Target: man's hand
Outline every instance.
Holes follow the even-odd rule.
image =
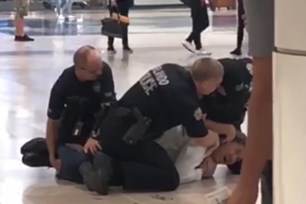
[[[216,169],[217,165],[212,159],[211,157],[207,157],[209,158],[205,158],[199,166],[199,168],[201,168],[203,173],[202,176],[202,178],[209,178],[213,176]]]
[[[253,188],[240,186],[238,184],[238,186],[234,191],[229,200],[227,203],[228,204],[255,204],[257,200],[258,192],[258,186],[255,187],[255,185]]]
[[[59,159],[55,159],[54,157],[50,157],[49,159],[50,163],[52,166],[52,167],[56,169],[56,171],[59,171],[61,167],[61,163]]]
[[[102,149],[98,141],[98,140],[91,138],[89,138],[84,146],[84,152],[87,153],[95,154],[98,150],[102,150]]]

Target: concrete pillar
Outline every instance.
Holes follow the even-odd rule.
[[[305,203],[306,191],[306,97],[306,15],[305,11],[306,5],[306,0],[275,0],[275,17],[276,23],[275,38],[276,50],[274,54],[274,204],[282,204]]]

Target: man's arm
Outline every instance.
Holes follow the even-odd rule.
[[[65,98],[65,94],[64,87],[65,87],[62,83],[63,78],[61,76],[56,82],[52,88],[51,90],[48,108],[48,118],[46,126],[46,141],[49,154],[49,158],[50,162],[55,168],[59,168],[59,167],[55,162],[56,158],[55,157],[57,152],[56,150],[57,140],[59,125],[59,120],[62,114],[64,108]]]
[[[47,122],[46,131],[46,141],[49,153],[49,157],[50,161],[55,160],[56,150],[57,134],[58,136],[59,121],[57,120],[53,120],[49,118],[48,118]]]
[[[208,129],[214,131],[214,132],[222,135],[226,135],[226,141],[230,141],[234,139],[236,135],[236,131],[235,127],[231,124],[225,124],[216,122],[209,120],[205,120],[205,124]]]

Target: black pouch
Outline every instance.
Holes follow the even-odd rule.
[[[126,133],[123,138],[123,141],[127,143],[128,144],[134,144],[138,141],[144,138],[145,135],[147,131],[150,126],[151,121],[147,118],[143,117],[141,113],[138,108],[135,108],[131,110],[131,113],[134,118],[135,116],[136,122],[136,123],[132,125],[128,131]]]

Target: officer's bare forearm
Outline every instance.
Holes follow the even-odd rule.
[[[193,138],[192,141],[193,139],[193,144],[197,146],[201,146],[207,149],[211,148],[211,147],[215,146],[216,143],[219,138],[218,134],[214,132],[209,130],[207,135],[203,136],[204,137]]]
[[[230,124],[225,124],[219,123],[206,119],[205,122],[206,127],[211,130],[219,134],[224,134],[225,136],[228,132],[228,128]]]
[[[55,157],[56,149],[56,144],[58,132],[59,124],[59,122],[54,120],[48,119],[47,123],[46,132],[46,139],[47,147],[49,152],[49,156],[50,158],[54,158]]]

